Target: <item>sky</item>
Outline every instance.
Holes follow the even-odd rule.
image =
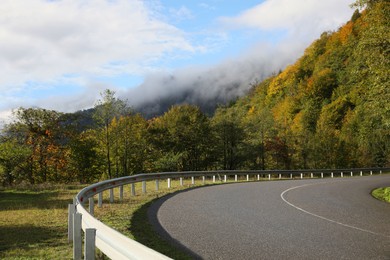
[[[193,90],[199,96],[226,95],[229,84],[246,86],[282,69],[302,55],[305,48],[325,31],[336,30],[350,19],[354,10],[349,7],[353,0],[213,0],[206,1],[152,0],[137,1],[133,0],[0,0],[0,64],[0,127],[11,119],[12,110],[22,107],[38,107],[65,112],[72,112],[93,107],[104,89],[110,89],[116,92],[119,98],[127,100],[131,107],[163,98],[187,89]],[[231,95],[242,94],[241,88]]]

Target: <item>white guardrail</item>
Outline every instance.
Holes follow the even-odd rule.
[[[225,182],[234,175],[234,181],[238,181],[238,176],[246,176],[246,181],[255,180],[260,180],[260,177],[271,180],[271,177],[276,178],[290,178],[297,177],[302,180],[305,177],[314,178],[356,176],[371,175],[390,171],[390,168],[359,168],[355,169],[344,169],[330,170],[326,169],[316,170],[274,170],[252,171],[213,171],[179,172],[155,173],[141,174],[113,179],[100,182],[89,186],[81,190],[74,199],[73,204],[69,204],[68,209],[68,238],[69,242],[73,242],[73,259],[82,259],[83,252],[82,247],[83,242],[82,231],[84,232],[84,259],[95,259],[95,249],[96,247],[107,256],[112,259],[170,259],[170,258],[127,237],[115,230],[105,225],[94,217],[94,196],[98,194],[98,206],[101,207],[103,199],[102,192],[106,190],[110,190],[110,203],[114,200],[113,189],[119,187],[120,198],[123,199],[123,186],[130,184],[132,195],[135,195],[135,183],[142,182],[142,191],[146,194],[146,181],[156,180],[156,191],[159,186],[159,180],[168,179],[168,188],[170,188],[172,178],[180,179],[180,184],[182,187],[184,178],[191,178],[191,184],[195,184],[195,177],[201,177],[204,185],[206,178],[212,178],[213,182],[216,183],[216,175],[220,181]],[[85,207],[87,200],[89,205],[88,211]]]

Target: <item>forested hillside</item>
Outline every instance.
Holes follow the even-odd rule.
[[[250,142],[258,145],[261,157],[268,157],[261,164],[267,168],[307,168],[381,166],[389,164],[390,144],[390,56],[390,25],[390,1],[369,1],[369,7],[360,14],[357,10],[350,20],[336,32],[324,32],[321,37],[308,47],[302,57],[294,64],[288,67],[282,72],[269,78],[256,87],[249,96],[238,101],[230,110],[232,114],[240,115],[244,121],[244,128],[251,126],[253,130],[249,131]]]
[[[354,5],[367,7],[362,12],[356,11],[350,20],[336,32],[324,32],[321,37],[309,46],[302,57],[283,71],[270,77],[252,88],[251,92],[228,106],[219,106],[212,117],[205,115],[198,107],[191,105],[178,105],[171,108],[162,116],[148,120],[133,112],[124,101],[118,99],[113,91],[105,90],[94,110],[89,110],[86,117],[84,113],[67,114],[38,108],[19,108],[15,113],[15,121],[5,128],[0,137],[0,181],[5,185],[26,181],[31,183],[80,181],[87,182],[143,172],[230,169],[286,169],[390,166],[390,91],[389,86],[390,54],[390,3],[386,0],[369,1],[361,0]]]

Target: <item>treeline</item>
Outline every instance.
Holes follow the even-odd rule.
[[[389,27],[390,7],[388,1],[369,1],[359,0],[357,6],[368,6],[363,12],[356,11],[350,20],[336,32],[326,32],[306,50],[304,54],[297,62],[255,86],[248,95],[227,106],[219,106],[212,117],[205,115],[198,107],[190,105],[175,105],[163,115],[149,120],[134,112],[110,90],[105,91],[93,111],[92,120],[85,120],[84,113],[65,114],[38,108],[20,108],[15,113],[15,121],[4,128],[0,137],[0,181],[5,185],[26,181],[31,183],[52,182],[93,182],[98,180],[146,172],[198,170],[338,168],[390,166],[390,97],[389,82],[390,60]]]

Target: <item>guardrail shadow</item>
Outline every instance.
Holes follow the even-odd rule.
[[[170,236],[161,225],[157,217],[157,213],[162,204],[174,196],[180,193],[187,192],[191,190],[206,187],[207,186],[200,186],[174,192],[155,199],[141,206],[138,210],[134,212],[131,222],[134,223],[129,228],[134,237],[137,241],[162,253],[174,259],[203,259],[198,255],[189,249],[179,241]],[[158,244],[151,242],[147,237],[156,236],[156,234],[160,237]]]

